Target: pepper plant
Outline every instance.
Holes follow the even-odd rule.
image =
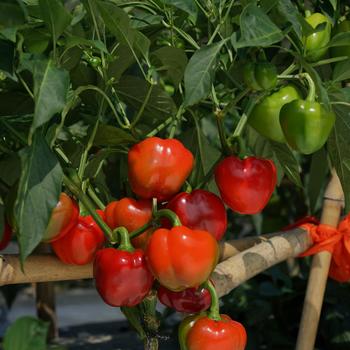
[[[153,277],[174,293],[203,285],[216,263],[216,239],[202,230],[220,230],[212,234],[219,240],[226,228],[226,219],[218,195],[229,208],[228,236],[239,237],[240,222],[251,222],[261,232],[262,209],[268,211],[289,200],[291,187],[303,204],[282,214],[289,221],[307,213],[317,213],[325,181],[331,168],[335,168],[343,186],[346,210],[350,209],[350,89],[350,57],[349,4],[340,0],[255,0],[141,0],[1,0],[0,8],[0,233],[8,241],[10,226],[19,244],[22,265],[41,242],[51,242],[58,256],[69,263],[90,262],[101,245],[109,246],[99,251],[94,265],[98,289],[108,303],[120,306],[149,349],[157,349],[159,323],[155,309],[157,291],[152,286]],[[159,249],[164,243],[165,231],[196,238],[186,252],[199,255],[198,266],[187,267],[200,270],[195,282],[190,270],[185,273],[186,261],[179,263],[179,274],[160,264]],[[113,264],[118,265],[118,256],[128,256],[139,267],[131,272],[144,280],[129,291],[143,295],[105,295],[106,282],[113,280]],[[219,212],[210,214],[214,220],[204,227],[191,227],[191,212],[202,215],[196,207],[195,191],[203,191],[201,202],[208,201]],[[83,256],[75,255],[74,240],[58,237],[72,228],[90,243]],[[228,322],[226,318],[220,319],[214,288],[209,287],[212,303],[207,322]],[[193,195],[181,194],[188,203],[182,210],[176,193],[193,191]],[[152,232],[170,218],[175,227]],[[185,347],[191,350],[203,347],[192,340]],[[106,242],[93,236],[96,230],[104,233]],[[96,210],[107,207],[105,220]],[[187,224],[183,230],[175,213]],[[142,253],[149,239],[145,259]],[[126,304],[119,301],[124,298],[132,301]],[[78,205],[81,215],[89,219],[78,218]],[[153,275],[146,269],[146,259]],[[129,239],[138,247],[135,252]],[[168,209],[160,209],[169,201]]]

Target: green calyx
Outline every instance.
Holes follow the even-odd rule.
[[[301,98],[301,94],[294,85],[288,85],[264,98],[260,103],[256,104],[249,116],[248,122],[258,133],[271,140],[283,143],[286,141],[279,121],[279,114],[282,107],[286,104],[294,100]]]
[[[165,217],[170,220],[173,226],[182,226],[182,224],[180,220],[176,214],[172,211],[169,209],[161,209],[154,213],[154,218],[155,220],[159,220],[160,218]]]
[[[130,238],[128,230],[124,227],[117,227],[117,228],[113,230],[113,234],[114,240],[115,242],[119,241],[120,242],[118,248],[120,250],[131,252],[132,252],[135,250],[130,241]]]
[[[273,89],[277,83],[277,71],[276,66],[268,62],[260,62],[256,63],[250,62],[243,66],[243,79],[247,86],[254,91],[269,90]]]

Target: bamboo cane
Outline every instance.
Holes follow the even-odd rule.
[[[230,263],[222,262],[216,267],[224,271],[228,269],[235,272],[229,272],[227,276],[239,275],[238,280],[242,282],[269,267],[281,261],[299,254],[310,246],[311,243],[307,232],[299,229],[295,229],[287,232],[278,232],[264,236],[254,237],[227,242],[220,244],[221,258],[225,259],[234,254],[237,258]],[[25,270],[22,272],[18,255],[4,255],[0,261],[0,285],[25,283],[40,282],[60,281],[92,278],[93,274],[92,264],[81,266],[66,265],[57,259],[54,255],[48,254],[44,255],[33,255],[28,257],[24,266]],[[255,267],[249,270],[245,268],[239,271],[240,267],[248,256],[256,256],[248,261]],[[267,265],[260,264],[262,259],[268,261]],[[221,284],[217,281],[217,286],[221,289]],[[217,279],[216,275],[214,273],[212,278]],[[220,289],[218,294],[223,295]]]
[[[316,338],[318,325],[320,317],[328,275],[330,265],[332,256],[329,252],[320,252],[313,257],[303,309],[302,315],[296,347],[296,350],[313,350]],[[337,227],[340,217],[341,211],[343,204],[343,191],[337,174],[333,170],[332,176],[325,193],[323,210],[322,212],[321,223],[326,224],[333,227]]]

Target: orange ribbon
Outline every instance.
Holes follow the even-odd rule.
[[[346,218],[342,220],[337,228],[336,228],[323,224],[316,225],[313,219],[311,224],[305,219],[298,222],[292,227],[299,227],[308,231],[314,245],[300,256],[301,257],[313,255],[322,251],[328,251],[333,255],[329,272],[329,277],[340,282],[346,282],[350,280],[350,213]]]

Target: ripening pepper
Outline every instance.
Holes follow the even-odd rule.
[[[147,296],[153,285],[154,279],[146,264],[144,252],[140,249],[135,249],[130,245],[129,234],[124,227],[119,228],[120,238],[120,244],[118,249],[112,248],[105,248],[98,251],[95,258],[93,271],[94,275],[96,288],[101,297],[108,305],[116,307],[126,306],[131,307],[137,305]]]
[[[0,250],[2,250],[6,248],[11,240],[12,234],[12,230],[10,226],[7,222],[5,222],[3,232],[2,237],[0,241]]]
[[[150,137],[133,146],[128,153],[128,176],[133,192],[141,198],[150,199],[154,197],[161,201],[167,200],[179,191],[192,170],[194,161],[192,153],[179,141],[175,139],[163,139],[156,137]]]
[[[249,117],[248,122],[256,131],[265,137],[274,141],[280,142],[282,143],[286,141],[280,125],[279,116],[280,111],[283,105],[301,97],[300,93],[296,87],[292,85],[288,85],[266,97],[259,103],[255,105]]]
[[[335,122],[335,114],[327,109],[319,103],[315,101],[315,86],[310,76],[306,74],[306,78],[309,82],[309,93],[306,100],[300,99],[295,100],[283,106],[280,112],[280,123],[286,139],[289,145],[294,149],[304,154],[310,154],[315,152],[321,148],[326,142]]]
[[[118,201],[114,201],[108,204],[105,210],[106,222],[111,229],[114,229],[121,226],[125,227],[130,233],[140,228],[152,219],[152,204],[151,200],[145,199],[136,200],[131,198],[124,198]],[[150,235],[154,230],[151,228],[135,238],[134,237],[131,241],[134,247],[138,248],[145,249]]]
[[[183,225],[191,229],[204,230],[210,233],[218,240],[222,239],[227,227],[227,216],[225,207],[220,198],[214,194],[208,191],[199,189],[193,191],[190,193],[182,192],[178,194],[167,204],[167,208],[176,213]]]
[[[105,241],[105,237],[103,232],[96,222],[94,220],[91,215],[86,216],[80,216],[75,227],[68,231],[68,233],[59,239],[51,243],[53,250],[60,260],[66,264],[79,265],[84,265],[93,261],[98,250],[102,248]],[[97,210],[97,212],[103,220],[105,218],[103,210]]]
[[[320,13],[314,13],[304,19],[315,29],[319,24],[325,23],[325,28],[320,31],[316,31],[309,35],[303,38],[304,42],[305,54],[306,59],[311,62],[315,62],[322,58],[326,54],[328,50],[327,46],[330,40],[332,27],[330,20],[324,15]]]
[[[149,267],[155,277],[161,285],[173,291],[181,291],[190,288],[197,287],[206,280],[214,269],[218,260],[218,245],[216,240],[209,232],[201,230],[193,230],[183,226],[176,226],[169,230],[162,228],[155,231],[152,235],[148,243],[146,251],[146,259]]]
[[[258,91],[261,90],[268,90],[272,89],[276,86],[277,82],[277,71],[276,66],[271,63],[267,62],[261,62],[253,63],[255,62],[250,62],[245,64],[243,68],[243,79],[245,83],[250,89]]]
[[[79,214],[79,209],[77,203],[65,193],[61,193],[59,200],[56,206],[53,210],[51,216],[48,226],[44,234],[42,241],[49,243],[61,238],[68,233],[70,229],[76,225],[78,220]]]
[[[264,159],[253,157],[249,157],[242,160],[234,156],[229,156],[221,161],[215,169],[215,180],[223,200],[232,210],[242,214],[255,214],[260,212],[267,204],[274,190],[277,181],[276,168],[272,160]]]
[[[162,286],[160,286],[157,291],[158,298],[160,302],[164,305],[174,309],[179,312],[186,313],[196,313],[207,310],[211,303],[211,297],[209,291],[205,288],[201,287],[197,288],[189,288],[179,292],[175,292],[168,289]]]

